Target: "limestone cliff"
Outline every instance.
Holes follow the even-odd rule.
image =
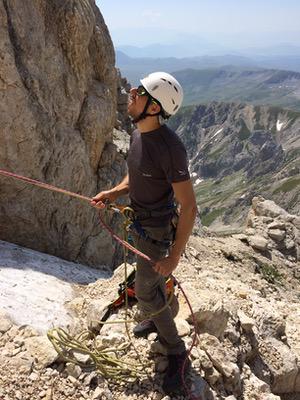
[[[0,0],[0,7],[0,159],[0,168],[46,182],[91,197],[103,188],[112,185],[125,171],[125,163],[113,141],[113,128],[116,122],[117,100],[117,72],[114,66],[115,60],[113,45],[107,28],[94,0],[47,1],[43,0],[24,1],[18,0]],[[0,239],[16,243],[65,258],[93,265],[110,264],[114,255],[111,240],[99,227],[95,210],[74,200],[1,177],[0,182]],[[110,170],[109,176],[104,176],[103,167]]]

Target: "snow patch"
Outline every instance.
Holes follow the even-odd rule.
[[[282,128],[284,124],[284,122],[280,122],[279,118],[277,121],[276,127],[277,131],[281,131]]]
[[[211,139],[213,139],[215,136],[223,131],[223,128],[220,129],[213,135]]]
[[[29,325],[43,333],[53,326],[66,326],[71,320],[70,315],[64,305],[68,301],[72,300],[76,295],[74,291],[74,284],[87,284],[101,278],[108,278],[109,275],[107,267],[105,271],[95,269],[87,266],[66,261],[58,258],[2,241],[0,241],[0,308],[7,312],[15,323],[21,325]]]

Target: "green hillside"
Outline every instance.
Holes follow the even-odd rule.
[[[206,69],[200,70],[188,69],[175,72],[176,78],[182,83],[185,94],[185,105],[203,103],[208,103],[212,101],[243,102],[260,105],[274,105],[298,111],[300,111],[300,73],[287,71],[269,70],[247,70],[235,68],[221,69]]]

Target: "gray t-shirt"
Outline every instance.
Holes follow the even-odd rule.
[[[129,176],[129,194],[131,201],[132,207],[137,210],[157,210],[168,206],[174,202],[174,192],[172,187],[172,183],[184,181],[190,179],[188,167],[186,150],[182,142],[174,131],[163,124],[159,129],[141,134],[138,129],[133,132],[131,138],[131,143],[127,160]]]

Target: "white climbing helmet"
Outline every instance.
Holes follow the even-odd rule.
[[[150,74],[146,77],[140,80],[140,81],[143,86],[152,97],[160,103],[167,117],[175,114],[179,109],[182,103],[183,99],[183,90],[181,86],[177,80],[171,75],[167,73],[163,72],[155,72]]]

